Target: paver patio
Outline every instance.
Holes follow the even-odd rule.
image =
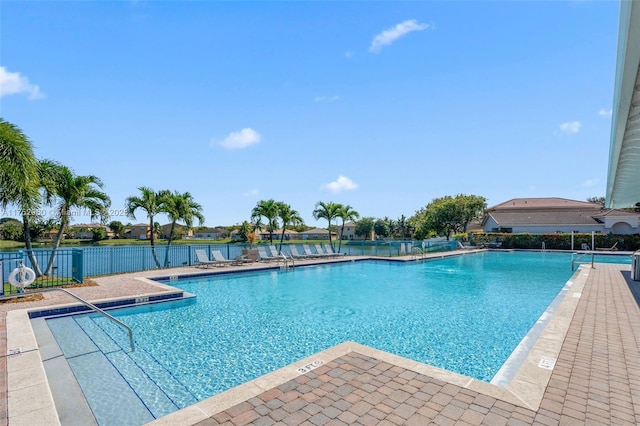
[[[384,425],[467,424],[471,425],[528,424],[552,425],[561,424],[601,424],[630,425],[640,424],[640,318],[640,310],[634,294],[640,295],[640,282],[630,281],[630,265],[596,264],[596,268],[590,270],[580,297],[538,408],[534,409],[484,393],[380,358],[356,349],[271,388],[254,392],[253,396],[232,404],[227,402],[218,405],[216,397],[211,398],[205,412],[197,407],[187,407],[185,416],[178,412],[153,422],[157,424],[241,425],[248,424],[316,425],[377,424]],[[98,279],[99,287],[77,288],[77,293],[91,301],[109,296],[126,296],[152,291],[154,287],[144,282],[132,280],[130,275]],[[0,365],[0,423],[8,425],[6,311],[14,309],[24,309],[26,303],[0,306],[0,339],[4,353]],[[45,301],[33,302],[27,306],[70,303],[60,295],[47,294]],[[166,275],[166,270],[138,275]]]

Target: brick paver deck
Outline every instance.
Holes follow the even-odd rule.
[[[539,408],[535,411],[522,407],[357,353],[350,353],[268,391],[199,422],[198,426],[215,425],[354,425],[482,425],[636,425],[640,423],[640,309],[629,288],[640,288],[640,284],[630,280],[627,266],[601,264],[591,271]]]
[[[417,425],[436,424],[491,425],[512,424],[561,425],[586,424],[639,425],[640,419],[640,310],[633,294],[640,294],[640,282],[630,281],[629,265],[596,264],[596,269],[590,271],[539,408],[534,410],[498,399],[355,351],[343,355],[321,366],[218,412],[214,412],[206,419],[178,424],[218,425],[353,425]],[[0,343],[4,351],[0,367],[0,423],[7,424],[7,396],[5,311],[0,320]]]

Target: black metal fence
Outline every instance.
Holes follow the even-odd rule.
[[[19,289],[8,284],[9,274],[22,264],[37,272],[39,276],[28,288],[53,287],[83,281],[83,277],[89,277],[142,271],[163,268],[169,268],[196,265],[195,250],[202,249],[210,256],[211,250],[220,250],[228,260],[241,256],[243,250],[250,247],[246,244],[209,244],[147,246],[119,246],[72,248],[61,248],[56,251],[49,249],[22,250],[13,252],[0,252],[3,284],[2,294],[18,293]],[[345,241],[341,243],[333,241],[335,250],[349,255],[368,256],[398,256],[443,251],[455,250],[457,242],[453,241]],[[280,244],[274,244],[278,249]]]

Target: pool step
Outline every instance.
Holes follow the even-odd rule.
[[[110,361],[116,366],[125,379],[129,383],[156,418],[163,416],[186,406],[196,403],[197,399],[189,392],[187,388],[154,358],[140,346],[136,345],[135,350],[131,353],[127,334],[117,325],[103,317],[95,315],[78,318],[84,331],[95,339],[103,338],[112,344],[117,346],[119,350],[105,352]],[[168,395],[172,395],[180,401],[187,401],[176,404]],[[108,342],[104,348],[110,348]]]
[[[89,405],[98,424],[143,424],[154,419],[151,413],[136,395],[128,384],[75,320],[71,317],[63,317],[48,320],[47,323],[75,377]]]

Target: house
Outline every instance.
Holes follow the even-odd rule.
[[[149,238],[149,230],[150,228],[148,224],[140,223],[134,224],[129,226],[129,229],[125,231],[124,236],[125,238],[134,239],[144,240]]]
[[[220,228],[212,228],[207,227],[203,228],[200,228],[193,232],[193,238],[198,239],[213,239],[218,240],[223,238],[227,233],[226,229]]]
[[[534,234],[553,233],[577,233],[636,234],[640,232],[638,213],[622,210],[604,209],[601,204],[551,197],[549,198],[519,198],[510,200],[487,209],[481,224],[484,232],[530,233]]]
[[[327,229],[315,228],[310,230],[304,231],[299,233],[300,239],[305,240],[329,240],[329,232]],[[337,233],[331,232],[332,239],[337,238]]]
[[[348,222],[344,224],[344,230],[342,230],[342,225],[339,225],[338,228],[339,238],[343,240],[374,240],[374,233],[372,229],[371,235],[363,236],[365,235],[359,235],[356,233],[357,227],[357,223],[353,222]]]
[[[115,234],[108,226],[97,224],[91,223],[93,224],[82,224],[74,225],[69,228],[67,232],[68,237],[74,239],[93,239],[93,230],[100,228],[104,229],[106,233],[107,238],[114,238]]]
[[[293,230],[285,229],[284,236],[283,240],[285,241],[302,239],[299,233]],[[277,229],[273,231],[273,240],[278,239],[279,241],[283,233],[282,229]],[[264,230],[263,230],[258,234],[260,239],[265,240],[269,240],[269,232]]]
[[[183,225],[176,223],[174,228],[174,232],[173,237],[175,239],[185,238],[189,238],[193,236],[193,230]],[[161,225],[160,238],[168,239],[171,231],[171,223],[164,224],[166,225]]]

